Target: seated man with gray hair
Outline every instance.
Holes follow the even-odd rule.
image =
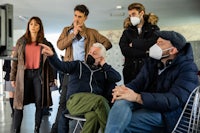
[[[86,62],[76,61],[64,62],[60,61],[50,48],[48,46],[42,45],[43,47],[42,53],[49,56],[49,60],[52,65],[59,71],[61,71],[65,73],[69,73],[69,81],[66,100],[68,100],[67,105],[67,109],[63,113],[59,121],[58,128],[58,133],[64,133],[68,132],[69,128],[69,121],[64,115],[69,113],[73,115],[82,115],[86,118],[86,122],[84,124],[83,128],[82,133],[97,133],[100,125],[102,133],[104,132],[107,119],[108,113],[110,109],[108,101],[111,101],[112,97],[112,90],[115,86],[116,82],[121,80],[120,74],[109,65],[105,62],[106,50],[103,45],[99,43],[95,43],[90,49],[87,57]]]

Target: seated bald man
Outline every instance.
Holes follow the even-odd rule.
[[[114,104],[110,110],[107,122],[105,133],[162,133],[164,132],[171,133],[176,124],[190,94],[198,85],[198,79],[197,74],[198,70],[193,58],[193,53],[192,48],[190,43],[186,43],[186,39],[179,33],[172,31],[159,31],[155,33],[158,37],[156,44],[149,48],[149,54],[150,58],[146,62],[136,78],[129,83],[124,85],[118,86],[113,89],[113,100]]]

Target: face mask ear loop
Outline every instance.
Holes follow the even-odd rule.
[[[168,48],[164,50],[162,50],[163,52],[169,50],[173,48],[174,47],[169,47],[171,48]],[[161,59],[169,56],[170,55],[166,55],[162,56],[162,58]]]
[[[166,51],[172,49],[174,47],[172,47],[168,48],[161,51]]]

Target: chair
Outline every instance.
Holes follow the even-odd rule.
[[[200,133],[200,86],[199,86],[195,88],[195,89],[190,95],[187,102],[179,119],[172,133]]]
[[[75,128],[73,129],[73,133],[77,133],[76,132],[79,128],[77,127],[80,127],[81,131],[83,127],[81,122],[85,122],[87,120],[85,118],[77,116],[73,116],[69,114],[65,114],[65,117],[71,119],[71,120],[75,120],[76,122]]]

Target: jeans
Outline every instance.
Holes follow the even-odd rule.
[[[105,133],[162,133],[163,129],[164,129],[164,125],[161,113],[150,110],[144,109],[140,106],[140,108],[138,108],[138,104],[124,100],[116,100],[114,104],[109,113]]]
[[[66,109],[67,110],[63,111],[58,121],[59,125],[58,123],[58,133],[68,133],[69,131],[69,119],[65,117],[65,114],[69,114],[68,110]]]

